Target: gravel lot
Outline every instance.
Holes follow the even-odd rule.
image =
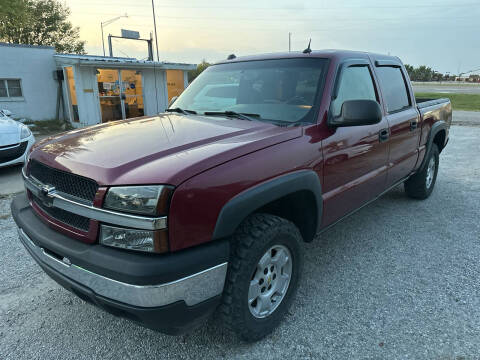
[[[312,244],[305,244],[305,261],[304,274],[297,298],[287,319],[271,336],[256,344],[244,344],[225,332],[217,320],[212,320],[203,328],[181,337],[166,336],[114,317],[85,303],[50,280],[27,254],[17,239],[15,226],[9,214],[10,196],[0,199],[0,359],[112,359],[135,358],[147,359],[276,358],[355,358],[430,359],[479,358],[480,343],[480,127],[454,126],[452,130],[450,143],[441,156],[441,164],[435,191],[427,201],[414,201],[406,198],[401,186],[333,228]]]

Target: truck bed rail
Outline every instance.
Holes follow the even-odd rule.
[[[415,98],[417,105],[418,108],[421,109],[436,105],[445,103],[451,101],[447,98],[432,99],[428,98],[419,98],[415,97]]]

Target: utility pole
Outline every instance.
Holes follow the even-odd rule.
[[[101,22],[101,26],[102,42],[103,52],[103,56],[105,56],[104,36],[104,26],[106,26],[110,24],[123,17],[128,18],[128,16],[126,12],[125,14],[111,19],[103,22]]]
[[[152,0],[152,9],[154,25],[155,36],[156,46],[157,60],[159,63],[159,57],[158,42],[157,29],[156,24],[156,20],[154,4],[154,0]]]
[[[288,47],[288,51],[291,52],[291,33],[290,31],[288,35],[289,35]]]

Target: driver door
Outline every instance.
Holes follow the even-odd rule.
[[[322,226],[328,226],[369,201],[382,192],[386,186],[388,153],[388,123],[384,113],[381,120],[378,124],[333,128],[330,136],[323,141],[324,163],[324,180],[323,184],[324,202],[324,208]],[[336,79],[329,115],[336,117],[340,114],[343,101],[368,99],[377,101],[380,105],[378,89],[369,61],[364,60],[349,61],[342,64]]]

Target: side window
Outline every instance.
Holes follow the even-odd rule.
[[[19,79],[0,79],[0,97],[9,97],[7,98],[22,97],[23,95],[21,85],[21,83]]]
[[[343,70],[343,73],[340,79],[337,98],[333,101],[332,106],[333,116],[335,117],[340,116],[342,105],[345,101],[352,100],[374,100],[378,102],[372,78],[368,66],[352,66]]]
[[[388,113],[400,111],[411,106],[407,90],[406,83],[401,70],[399,67],[385,66],[376,67],[376,72],[378,75],[380,84],[387,108]]]

